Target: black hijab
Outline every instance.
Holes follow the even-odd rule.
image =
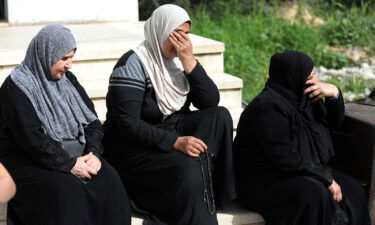
[[[325,106],[321,100],[313,104],[307,94],[304,94],[307,78],[311,73],[314,67],[314,64],[311,58],[305,54],[297,51],[287,51],[283,53],[278,53],[272,56],[270,61],[269,76],[266,87],[279,94],[282,99],[282,101],[291,113],[291,125],[295,138],[294,142],[298,144],[298,151],[305,157],[316,163],[326,164],[328,160],[334,153],[333,147],[327,124],[325,120],[326,112]]]

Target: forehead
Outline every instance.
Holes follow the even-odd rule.
[[[182,24],[175,29],[177,30],[181,30],[185,32],[191,31],[190,30],[190,25],[191,27],[190,22],[186,22]]]

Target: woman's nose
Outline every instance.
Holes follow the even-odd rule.
[[[67,69],[71,69],[72,67],[72,62],[73,64],[72,59],[68,59],[67,64],[66,62],[65,66]]]

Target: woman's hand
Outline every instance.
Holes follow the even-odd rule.
[[[101,168],[101,162],[98,157],[94,155],[90,152],[91,153],[91,157],[86,161],[86,164],[93,169],[94,169],[98,172]]]
[[[328,189],[331,193],[333,198],[336,202],[340,202],[342,200],[342,196],[341,187],[333,180],[332,184],[328,187]]]
[[[93,155],[94,154],[90,153],[83,156],[77,158],[76,163],[72,169],[71,168],[71,173],[76,176],[80,178],[87,179],[91,179],[91,175],[96,175],[97,173],[97,171],[86,164],[86,161],[90,159]]]
[[[181,136],[183,137],[178,137],[174,145],[173,144],[173,148],[182,152],[189,156],[194,157],[199,157],[200,153],[204,152],[207,148],[206,144],[201,140],[192,136]]]
[[[188,35],[182,31],[174,31],[169,35],[169,39],[173,46],[176,50],[177,52],[177,56],[181,62],[183,66],[186,73],[189,74],[193,70],[197,63],[194,57],[192,43]]]
[[[0,163],[0,203],[4,204],[5,203],[11,199],[15,194],[16,191],[16,187],[14,182],[12,178],[4,166]]]
[[[319,81],[316,76],[313,76],[313,78],[306,81],[306,85],[312,85],[304,90],[304,94],[309,94],[309,98],[312,99],[313,102],[315,102],[323,98],[324,97],[331,97],[335,98],[338,95],[339,91],[337,87],[331,84],[322,82]]]

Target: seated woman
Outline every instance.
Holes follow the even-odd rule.
[[[16,191],[16,187],[14,182],[12,178],[4,166],[0,163],[0,204],[3,204],[9,201],[14,195]]]
[[[117,170],[122,178],[132,200],[138,208],[150,213],[150,220],[157,220],[156,224],[183,225],[208,225],[217,224],[215,208],[214,194],[229,200],[235,198],[232,150],[232,121],[229,113],[224,107],[218,107],[219,93],[216,86],[199,63],[195,60],[189,35],[191,21],[185,10],[175,5],[168,4],[157,8],[145,24],[145,40],[140,46],[124,54],[115,66],[110,78],[107,99],[107,118],[103,126],[105,135],[103,141],[105,152],[104,156]],[[200,110],[190,112],[189,107],[191,103]],[[182,69],[177,65],[182,63]]]
[[[334,151],[329,129],[339,126],[342,122],[344,117],[344,104],[342,95],[338,88],[331,84],[320,82],[316,77],[313,62],[307,55],[293,50],[272,56],[270,61],[269,78],[264,89],[246,108],[241,116],[234,144],[234,153],[238,186],[238,199],[242,205],[263,215],[267,225],[339,225],[343,224],[360,225],[369,225],[369,213],[363,188],[351,178],[327,167],[327,163],[330,157],[334,155]]]
[[[47,25],[31,40],[24,60],[21,65],[13,69],[10,76],[3,83],[0,90],[0,155],[2,162],[7,167],[17,186],[17,194],[8,204],[9,216],[15,225],[20,224],[66,225],[71,224],[77,225],[130,224],[130,216],[127,195],[115,170],[105,161],[101,159],[102,147],[101,142],[103,135],[101,124],[96,115],[93,104],[76,78],[69,70],[72,66],[72,59],[76,50],[75,40],[70,30],[60,25]]]

